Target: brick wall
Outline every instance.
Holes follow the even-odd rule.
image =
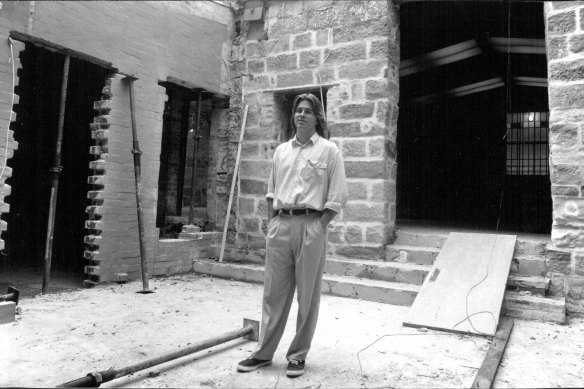
[[[26,34],[34,40],[42,40],[53,46],[59,46],[98,60],[102,63],[108,63],[120,73],[133,75],[139,78],[135,83],[136,109],[139,142],[142,153],[142,192],[148,260],[153,260],[158,235],[155,226],[159,163],[165,90],[157,84],[170,78],[217,93],[226,92],[228,74],[225,70],[224,54],[229,51],[228,37],[231,26],[231,10],[216,3],[176,2],[74,2],[67,1],[33,2],[2,1],[3,7],[0,11],[0,39],[5,43],[11,31]],[[89,166],[95,171],[88,181],[95,186],[88,194],[91,204],[88,208],[86,250],[88,282],[113,280],[116,273],[127,273],[132,278],[138,278],[140,267],[136,209],[128,87],[122,76],[114,74],[104,82],[104,99],[94,105],[98,113],[91,127],[96,143],[89,151],[97,158]],[[3,42],[0,46],[0,125],[6,129],[10,121],[9,106],[11,77],[9,47]],[[9,193],[10,187],[2,185],[1,199]],[[17,147],[12,140],[8,145],[9,154]],[[8,204],[1,203],[0,212],[8,212]],[[17,42],[15,49],[15,56],[24,46]],[[11,171],[7,167],[0,185]]]
[[[566,296],[568,311],[584,313],[584,307],[584,2],[580,1],[546,2],[546,37],[548,64],[550,119],[550,175],[552,186],[553,210],[552,242],[551,253],[547,263],[548,273],[556,284],[561,283]]]
[[[290,112],[279,112],[279,97],[285,92],[308,90],[324,84],[327,95],[327,113],[333,141],[337,143],[344,157],[349,189],[349,202],[341,215],[334,221],[329,230],[329,251],[342,256],[373,258],[381,256],[383,247],[392,240],[395,228],[396,127],[397,119],[399,51],[398,12],[392,2],[382,1],[328,1],[308,2],[268,2],[263,22],[266,33],[257,34],[258,22],[243,23],[245,45],[234,55],[244,74],[242,85],[245,103],[249,105],[240,169],[236,241],[241,249],[240,256],[255,256],[264,250],[267,209],[265,196],[272,155],[276,146],[281,142],[281,123],[288,120]]]

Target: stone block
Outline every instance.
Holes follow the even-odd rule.
[[[579,165],[571,164],[561,164],[552,164],[551,181],[553,185],[577,185],[581,183],[582,179],[582,175],[581,170]]]
[[[253,198],[249,198],[240,196],[238,196],[238,211],[239,215],[254,215],[255,213],[255,201]]]
[[[363,230],[361,226],[355,225],[350,225],[346,226],[345,236],[345,240],[348,244],[352,244],[363,243]]]
[[[267,192],[267,181],[250,179],[243,179],[243,177],[240,181],[240,193],[243,195],[251,195],[264,196]]]
[[[309,68],[318,67],[320,63],[321,58],[321,54],[320,50],[309,50],[300,52],[299,59],[299,68]],[[321,77],[322,79],[322,74]]]
[[[389,226],[379,224],[375,226],[366,226],[366,237],[365,239],[367,243],[373,244],[384,245],[388,242],[389,230]]]
[[[569,38],[569,48],[572,53],[580,53],[584,51],[584,34],[575,34]],[[564,56],[566,55],[565,53]]]
[[[389,189],[388,182],[384,180],[379,180],[371,184],[371,196],[369,200],[373,202],[387,202],[387,201],[391,202],[395,201],[395,190],[391,191]]]
[[[574,185],[574,186],[552,185],[551,190],[552,196],[561,196],[570,197],[579,196],[580,192],[578,186]]]
[[[345,25],[337,27],[333,29],[333,44],[348,42],[354,42],[378,36],[381,37],[387,37],[389,33],[389,27],[387,17],[382,19],[361,21],[351,25]]]
[[[316,46],[327,46],[329,43],[329,29],[322,29],[324,30],[320,30],[316,31]]]
[[[277,75],[277,79],[276,83],[278,88],[290,87],[297,86],[306,85],[310,85],[314,84],[314,79],[312,70],[302,70],[295,72],[288,73],[282,74]]]
[[[553,212],[554,224],[558,226],[564,226],[576,228],[580,228],[584,226],[582,219],[584,215],[584,199],[574,198],[563,198],[557,197],[553,199]]]
[[[0,324],[10,323],[14,321],[15,321],[15,314],[16,306],[15,302],[10,301],[6,301],[4,302],[0,302]]]
[[[363,182],[352,182],[347,182],[348,190],[348,198],[351,200],[367,200],[368,196],[367,192],[367,183]]]
[[[350,140],[348,141],[343,141],[342,146],[342,155],[345,157],[367,157],[367,140]]]
[[[259,219],[256,217],[240,217],[239,219],[240,227],[238,231],[242,232],[243,233],[259,233],[260,229],[259,223]]]
[[[339,79],[362,79],[376,77],[383,77],[383,69],[387,67],[387,61],[385,61],[374,59],[376,60],[360,61],[356,61],[349,63],[344,64],[339,67]]]
[[[572,108],[582,108],[584,105],[584,84],[570,84],[572,85],[556,86],[551,86],[549,90],[550,100],[549,98],[550,110]]]
[[[547,19],[547,32],[551,35],[561,35],[573,32],[576,27],[576,11],[570,11],[568,12],[564,12],[552,15]]]
[[[317,80],[320,84],[324,84],[332,82],[336,80],[337,78],[335,73],[335,69],[332,67],[327,67],[325,68],[320,68],[318,69],[316,74]]]
[[[392,62],[399,63],[400,59],[400,50],[399,46],[392,42],[387,39],[372,41],[369,52],[369,58],[377,58],[388,59]]]
[[[292,70],[297,68],[297,63],[298,57],[296,52],[292,54],[282,54],[275,56],[267,58],[267,70],[271,71]]]
[[[363,100],[365,96],[364,93],[364,83],[362,80],[358,80],[358,81],[351,83],[351,100],[356,101]]]
[[[260,75],[258,76],[249,76],[244,78],[244,87],[246,91],[266,89],[270,87],[270,77],[266,75]]]
[[[379,160],[377,161],[344,161],[345,169],[347,178],[357,178],[380,179],[385,179],[386,174],[385,169],[385,164],[383,160]]]
[[[247,61],[248,71],[255,74],[262,73],[264,72],[266,67],[265,62],[262,58],[261,60],[249,60]]]
[[[579,6],[584,5],[584,2],[580,1],[571,0],[569,1],[558,1],[550,2],[554,9],[562,9]]]
[[[307,32],[299,34],[293,36],[292,40],[292,44],[293,50],[297,50],[310,47],[313,46],[313,31],[307,31]]]
[[[548,69],[548,77],[552,80],[567,81],[578,81],[584,79],[584,66],[581,60],[573,60],[575,61],[570,61],[554,62],[550,63]]]
[[[272,161],[260,161],[246,160],[242,160],[240,168],[240,176],[247,178],[256,178],[267,179],[271,171]]]
[[[364,103],[360,103],[348,104],[344,105],[339,108],[339,115],[341,119],[359,119],[368,118],[372,116],[374,111],[375,106],[373,102],[366,102]]]
[[[565,287],[566,305],[569,312],[580,313],[584,313],[584,277],[578,276],[571,276],[565,278]]]
[[[579,251],[574,253],[575,269],[575,274],[580,276],[584,276],[584,252]]]
[[[337,137],[351,137],[362,136],[361,125],[361,121],[343,122],[331,122],[327,123],[332,136]]]
[[[324,55],[326,59],[326,63],[331,64],[340,64],[360,60],[366,59],[366,42],[358,42],[330,49],[326,49]]]
[[[364,204],[362,203],[348,202],[344,209],[343,219],[348,221],[375,222],[386,222],[388,217],[387,206],[385,203],[370,203]]]
[[[343,257],[357,259],[379,260],[383,258],[384,254],[384,250],[383,246],[354,246],[346,245],[340,247],[336,250],[336,254]]]
[[[258,42],[247,42],[245,54],[246,58],[262,57],[266,55],[266,52],[263,44]]]

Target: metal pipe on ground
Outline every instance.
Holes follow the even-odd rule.
[[[248,319],[244,319],[243,328],[228,332],[221,335],[198,342],[186,348],[136,363],[127,366],[119,369],[112,368],[102,371],[89,373],[84,377],[58,385],[57,387],[98,387],[103,383],[164,363],[180,358],[241,337],[248,340],[255,341],[259,340],[259,322]]]

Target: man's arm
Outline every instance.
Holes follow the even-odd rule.
[[[337,214],[337,212],[329,208],[325,208],[320,218],[321,226],[322,224],[323,229],[325,229],[332,220]]]
[[[277,215],[277,211],[274,211],[273,206],[273,198],[267,198],[268,208],[268,221]]]

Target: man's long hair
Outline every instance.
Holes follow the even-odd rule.
[[[306,94],[301,94],[296,97],[293,104],[292,115],[291,113],[290,123],[292,131],[290,138],[294,137],[297,130],[294,122],[294,118],[296,110],[301,101],[309,101],[311,104],[314,113],[317,119],[316,128],[316,132],[322,137],[326,139],[330,139],[330,133],[326,122],[324,109],[321,103],[315,95],[308,93],[304,93]]]

